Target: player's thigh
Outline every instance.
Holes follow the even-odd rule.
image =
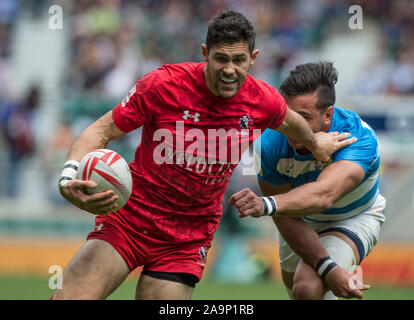
[[[383,197],[378,196],[378,199],[373,206],[373,207],[363,213],[350,218],[325,225],[317,230],[322,242],[324,237],[333,231],[337,231],[331,234],[343,240],[353,249],[356,265],[360,263],[372,250],[378,241],[383,222],[385,218],[383,214],[385,207],[385,201]],[[338,263],[341,261],[334,260]]]
[[[87,241],[71,260],[65,269],[62,276],[62,288],[55,291],[54,299],[104,299],[118,287],[123,282],[130,272],[127,264],[116,250],[108,242],[97,239],[92,239]]]
[[[359,256],[359,252],[357,246],[353,240],[343,233],[339,232],[332,231],[330,232],[324,232],[319,235],[323,245],[334,260],[344,268],[347,270],[352,271],[355,266],[358,265],[361,259]],[[351,248],[352,254],[350,251]]]
[[[136,290],[136,299],[139,300],[187,300],[191,299],[194,288],[186,284],[179,282],[156,278],[146,275],[142,274],[138,282]]]

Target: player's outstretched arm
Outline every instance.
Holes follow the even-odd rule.
[[[71,178],[70,180],[61,179],[59,182],[59,189],[62,196],[70,202],[81,209],[96,214],[103,214],[112,211],[116,206],[115,202],[117,197],[112,190],[110,190],[90,195],[85,192],[86,188],[93,188],[97,186],[96,182],[88,181],[76,180],[76,175],[77,165],[84,155],[96,149],[105,148],[109,141],[119,138],[126,134],[117,127],[112,118],[112,112],[111,110],[83,131],[75,141],[70,150],[65,163],[65,168],[63,172]]]
[[[308,183],[294,189],[287,193],[274,196],[277,206],[277,216],[288,217],[300,217],[322,212],[329,210],[334,204],[338,200],[356,188],[362,181],[365,175],[364,169],[359,165],[350,161],[343,160],[332,163],[324,169],[318,177],[316,181]]]
[[[357,187],[361,182],[365,175],[364,169],[359,165],[350,161],[342,160],[331,164],[324,169],[315,182],[311,182],[295,188],[288,192],[267,197],[259,197],[248,188],[234,194],[230,199],[229,203],[237,208],[239,212],[239,217],[243,218],[249,215],[256,218],[266,215],[285,217],[298,217],[305,216],[326,211],[330,209],[336,201]]]
[[[349,133],[344,133],[340,134],[337,132],[331,132],[327,133],[323,132],[314,133],[305,119],[299,114],[287,107],[286,114],[284,121],[279,127],[274,129],[287,136],[303,144],[309,150],[310,150],[317,159],[325,162],[329,161],[331,155],[338,150],[347,146],[348,146],[356,141],[355,137],[347,139],[351,134]]]

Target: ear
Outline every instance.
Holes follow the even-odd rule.
[[[204,44],[201,45],[201,50],[203,58],[205,62],[208,62],[208,50],[206,45]]]
[[[254,49],[251,55],[251,58],[250,65],[253,65],[256,60],[257,57],[260,52],[259,49],[255,49],[255,51]]]
[[[325,112],[325,119],[324,121],[325,125],[330,125],[331,123],[334,111],[334,110],[333,106],[329,106]]]

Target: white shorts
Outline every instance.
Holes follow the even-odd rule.
[[[308,223],[318,234],[330,231],[338,231],[348,236],[355,244],[358,250],[361,261],[369,254],[379,239],[380,228],[385,221],[384,210],[385,212],[386,201],[383,196],[379,195],[372,207],[365,211],[353,217],[340,221],[325,223]],[[279,233],[279,242],[280,248],[279,253],[281,269],[286,272],[294,273],[301,258],[294,252]],[[330,237],[326,237],[327,239],[322,242],[323,246],[327,249],[333,260],[336,256],[340,259],[341,252],[330,252],[331,248],[335,248],[335,244],[329,245]],[[350,265],[341,265],[344,269],[351,270],[354,266]],[[353,264],[349,259],[345,259],[348,264]]]

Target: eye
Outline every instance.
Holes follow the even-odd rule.
[[[237,56],[239,57],[235,57],[233,61],[235,64],[240,65],[244,64],[247,60],[247,58],[243,56]]]
[[[227,59],[224,57],[223,56],[220,56],[215,58],[218,62],[224,63],[227,62]]]

